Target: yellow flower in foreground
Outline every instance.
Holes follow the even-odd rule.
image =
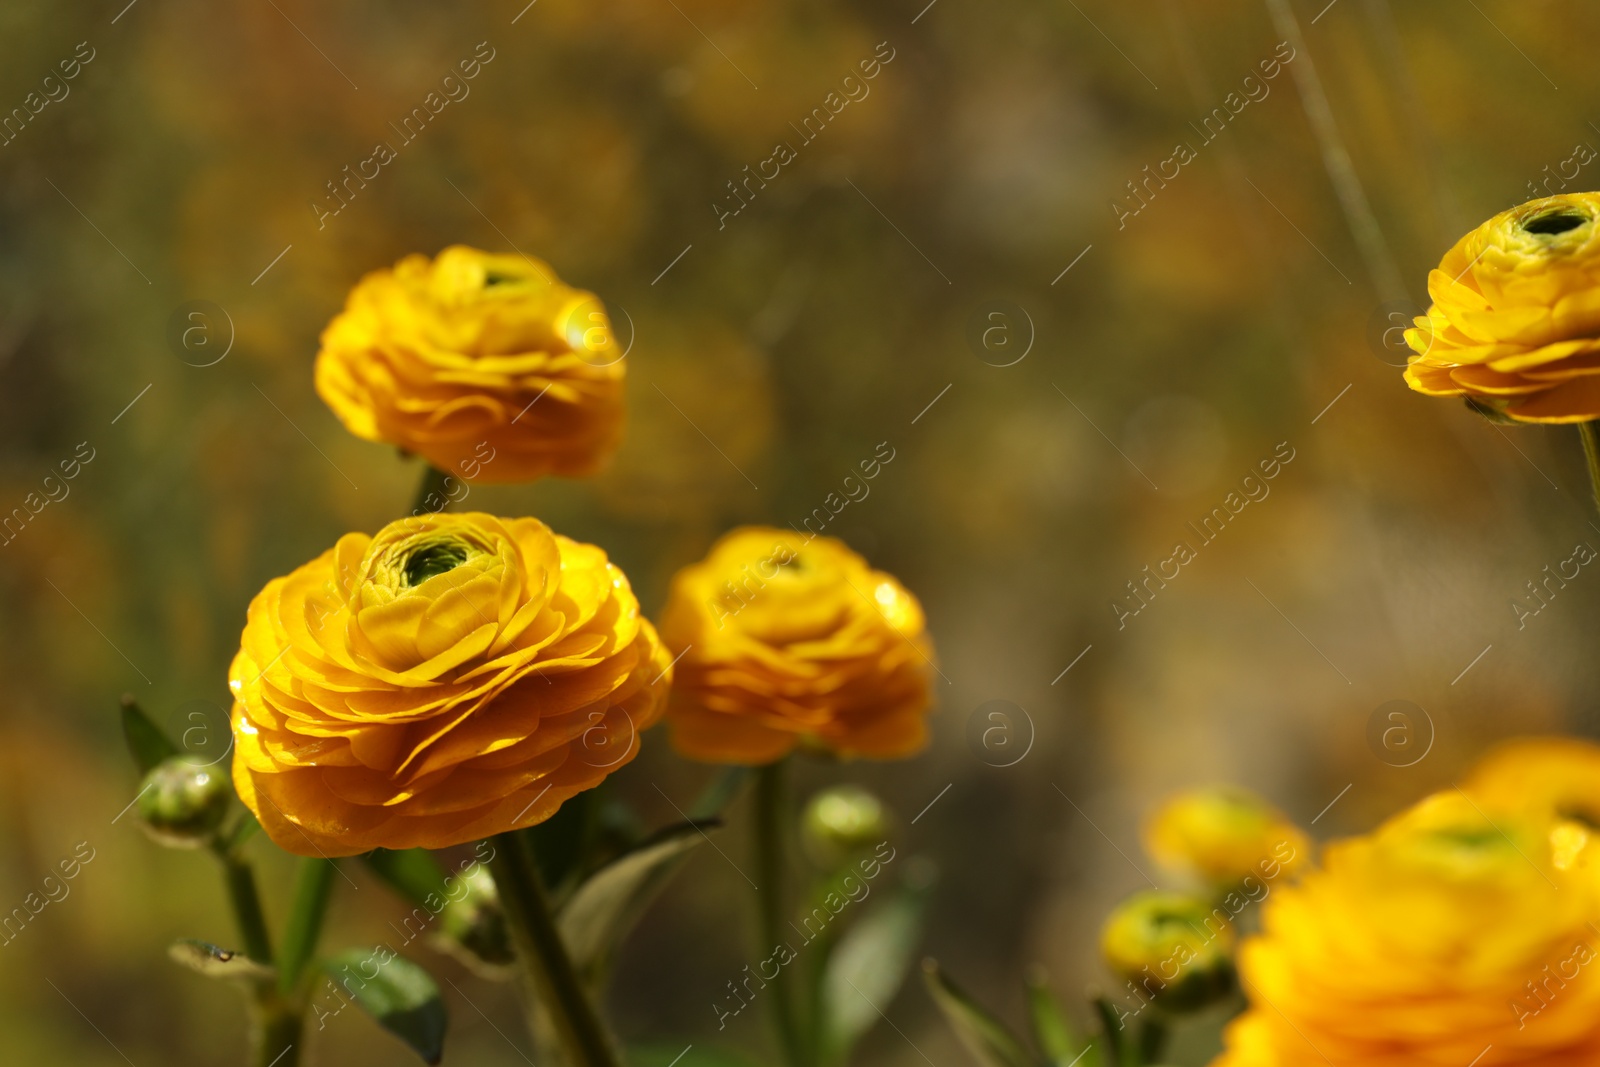
[[[1250,877],[1267,882],[1299,867],[1310,853],[1308,839],[1290,820],[1253,793],[1234,787],[1212,787],[1183,792],[1166,800],[1143,826],[1145,850],[1166,868],[1186,873],[1217,886],[1233,886]]]
[[[454,245],[432,260],[417,254],[364,277],[350,293],[345,309],[325,329],[315,368],[316,389],[351,433],[369,441],[386,441],[423,456],[439,470],[486,482],[526,481],[546,475],[591,474],[619,445],[622,433],[624,368],[606,316],[594,295],[562,284],[548,265],[523,256],[493,255]]]
[[[745,527],[723,536],[705,559],[678,572],[662,620],[662,637],[680,658],[669,716],[674,744],[684,755],[701,760],[755,765],[776,761],[803,742],[843,755],[888,758],[906,757],[926,744],[931,649],[920,604],[891,576],[874,570],[840,541],[771,528]]]
[[[1432,307],[1405,336],[1414,353],[1404,374],[1416,391],[1435,396],[1464,396],[1493,407],[1518,420],[1555,423],[1600,419],[1600,225],[1600,193],[1569,193],[1537,200],[1498,214],[1458,241],[1428,278]]]
[[[275,843],[296,854],[339,856],[384,848],[442,847],[541,822],[575,793],[591,788],[637,753],[639,732],[659,718],[670,681],[670,661],[622,574],[598,548],[554,535],[542,522],[472,513],[431,515],[392,522],[375,536],[348,534],[323,556],[268,584],[251,602],[240,650],[232,665],[235,788]]]
[[[1592,829],[1600,826],[1600,745],[1570,737],[1551,736],[1520,738],[1501,743],[1480,760],[1462,786],[1482,803],[1508,809],[1524,810],[1546,818],[1576,821]]]
[[[1325,851],[1325,868],[1275,892],[1265,903],[1264,934],[1244,943],[1239,964],[1252,1007],[1228,1028],[1227,1048],[1216,1067],[1394,1067],[1528,1064],[1543,1067],[1576,1067],[1600,1062],[1600,966],[1597,962],[1597,897],[1594,871],[1580,864],[1564,870],[1553,862],[1548,822],[1494,810],[1455,790],[1430,797],[1367,836],[1332,844]]]

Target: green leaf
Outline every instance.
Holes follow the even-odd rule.
[[[211,978],[254,981],[271,979],[276,973],[274,969],[251,959],[243,953],[224,949],[205,941],[185,938],[174,942],[168,949],[169,958],[196,972]]]
[[[628,1047],[626,1061],[629,1067],[709,1067],[758,1067],[757,1062],[743,1055],[710,1046],[658,1042]]]
[[[399,1037],[428,1064],[440,1063],[448,1016],[439,989],[427,970],[382,948],[373,950],[350,949],[322,962],[322,970],[384,1028]]]
[[[132,696],[125,694],[121,699],[121,720],[124,736],[130,752],[142,777],[164,760],[178,754],[179,750],[166,734],[144,713]]]
[[[931,882],[925,881],[915,887],[900,888],[886,900],[869,907],[844,934],[826,960],[820,984],[820,1022],[826,1062],[845,1063],[852,1047],[879,1019],[878,1008],[886,1008],[905,980],[922,933]]]
[[[403,898],[418,906],[426,906],[429,895],[434,894],[441,900],[446,898],[445,874],[432,852],[421,848],[400,850],[376,849],[359,857],[364,864]]]
[[[598,984],[617,946],[684,860],[688,852],[706,840],[705,831],[720,827],[719,821],[703,820],[668,827],[603,867],[578,886],[558,912],[558,925],[578,973],[592,985]]]
[[[1032,1028],[1036,1042],[1053,1067],[1066,1067],[1070,1064],[1076,1064],[1080,1067],[1098,1067],[1098,1054],[1088,1050],[1091,1043],[1074,1031],[1041,968],[1034,968],[1027,978],[1027,992]]]
[[[1118,1009],[1104,995],[1096,995],[1091,1001],[1101,1025],[1101,1032],[1096,1039],[1097,1048],[1096,1057],[1110,1067],[1121,1067],[1127,1058],[1123,1037],[1123,1027]]]
[[[751,768],[740,766],[722,768],[706,786],[691,808],[689,814],[691,819],[708,819],[720,816],[723,811],[743,790],[752,775]]]
[[[946,977],[934,960],[928,958],[923,964],[925,982],[935,1003],[962,1043],[982,1067],[1037,1067],[1034,1060],[1007,1027]]]

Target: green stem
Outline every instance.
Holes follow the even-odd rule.
[[[271,942],[252,867],[249,862],[230,852],[218,851],[218,857],[223,867],[225,882],[229,898],[247,955],[255,961],[269,966],[274,962]]]
[[[293,906],[285,929],[279,957],[279,991],[286,996],[292,995],[298,987],[306,967],[312,959],[326,912],[337,867],[334,860],[322,858],[306,858],[301,861],[295,884]]]
[[[266,987],[260,991],[253,1001],[251,1010],[252,1042],[251,1067],[298,1067],[303,1040],[303,1016],[301,1011]]]
[[[578,977],[564,945],[539,876],[535,860],[523,836],[514,830],[493,837],[494,853],[488,863],[514,943],[535,994],[548,1010],[572,1067],[620,1067],[605,1031]]]
[[[757,895],[761,944],[757,946],[757,955],[765,959],[779,945],[787,942],[786,918],[788,914],[786,849],[789,808],[786,775],[787,760],[780,760],[757,769],[756,775],[753,850],[756,860]],[[792,1067],[805,1067],[809,1063],[804,1033],[798,1016],[795,992],[795,976],[791,968],[781,970],[771,982],[774,1022],[785,1063]]]
[[[446,511],[451,503],[445,490],[446,482],[451,476],[435,468],[430,464],[426,464],[424,469],[411,514],[426,514]]]
[[[1161,1064],[1170,1034],[1168,1022],[1160,1016],[1153,1015],[1144,1022],[1139,1035],[1139,1052],[1137,1062],[1141,1065]]]
[[[1600,509],[1600,440],[1597,436],[1596,423],[1592,421],[1578,423],[1578,429],[1582,443],[1589,475],[1592,496],[1598,509]]]
[[[1092,997],[1092,1005],[1100,1023],[1102,1043],[1100,1062],[1103,1067],[1123,1067],[1126,1059],[1121,1014],[1103,994]]]

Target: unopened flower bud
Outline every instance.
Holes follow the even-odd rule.
[[[1146,850],[1164,867],[1198,878],[1214,888],[1233,888],[1248,878],[1269,882],[1303,862],[1310,852],[1307,836],[1286,817],[1252,792],[1232,787],[1212,787],[1192,790],[1169,797],[1147,822],[1143,833]]]
[[[455,957],[481,976],[496,978],[508,976],[515,960],[508,929],[493,880],[487,869],[481,864],[472,867],[458,876],[466,888],[463,898],[448,903],[441,916],[441,927],[436,940],[437,946]]]
[[[1101,950],[1107,966],[1141,998],[1151,1000],[1170,1012],[1192,1011],[1218,1001],[1232,992],[1235,972],[1232,959],[1235,937],[1225,913],[1185,894],[1147,890],[1133,896],[1113,910],[1101,932]]]
[[[828,788],[814,795],[805,807],[802,817],[802,836],[807,853],[819,866],[830,868],[842,865],[857,853],[869,849],[888,838],[891,820],[882,802],[872,793],[856,785],[841,785]]]
[[[169,847],[198,848],[211,842],[225,817],[230,803],[230,791],[227,772],[194,756],[180,755],[165,759],[146,775],[138,799],[138,812],[145,831],[156,841]]]

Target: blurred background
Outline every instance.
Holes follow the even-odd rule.
[[[346,434],[311,389],[318,334],[363,272],[457,242],[546,258],[566,280],[602,295],[629,350],[630,442],[601,478],[472,489],[471,507],[538,517],[609,550],[654,613],[673,573],[734,523],[800,524],[810,514],[922,597],[941,659],[932,748],[902,764],[804,764],[802,793],[836,781],[870,786],[898,812],[897,847],[940,872],[925,949],[1014,1024],[1022,1019],[1021,972],[1039,962],[1068,993],[1105,980],[1093,945],[1108,906],[1161,875],[1138,851],[1138,820],[1171,789],[1221,780],[1253,786],[1322,838],[1360,830],[1454,777],[1494,738],[1532,732],[1594,733],[1600,579],[1589,570],[1536,601],[1526,586],[1600,536],[1572,430],[1500,427],[1405,389],[1393,327],[1420,308],[1429,267],[1471,225],[1537,194],[1600,185],[1596,6],[1572,0],[1159,0],[1149,3],[928,0],[540,0],[485,3],[99,0],[81,5],[5,4],[0,24],[0,410],[0,514],[24,509],[0,548],[0,912],[21,904],[81,842],[94,854],[69,889],[0,947],[0,1058],[8,1062],[231,1064],[242,1057],[239,998],[164,958],[174,937],[234,938],[210,858],[155,849],[124,814],[137,783],[116,726],[116,697],[129,690],[193,752],[225,753],[226,672],[251,595],[349,530],[374,530],[410,507],[418,466]],[[630,1041],[718,1043],[767,1059],[763,1023],[747,1012],[718,1034],[713,1004],[750,956],[748,887],[720,856],[702,849],[630,941],[608,1009]],[[513,993],[416,946],[447,986],[453,1063],[521,1064],[527,1046]],[[890,1004],[857,1062],[956,1065],[965,1058],[914,981]],[[614,785],[654,826],[672,821],[709,777],[654,736]],[[335,901],[328,945],[380,940],[405,907],[356,867]],[[317,1063],[406,1064],[411,1053],[349,1013],[315,1036]],[[472,56],[480,72],[409,141],[393,129]],[[842,478],[882,448],[893,452],[865,498],[840,507]],[[253,846],[270,900],[281,900],[293,867],[263,839]],[[377,178],[332,189],[382,141],[397,149]],[[1216,1040],[1200,1026],[1177,1050],[1179,1062],[1204,1063]],[[775,178],[745,182],[782,142],[794,152]],[[203,300],[210,349],[177,340]],[[742,807],[719,846],[745,862]],[[1011,702],[998,750],[984,704]]]

